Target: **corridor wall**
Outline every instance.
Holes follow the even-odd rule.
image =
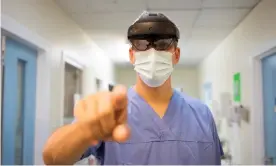
[[[240,71],[242,79],[241,84],[242,104],[250,108],[250,118],[254,117],[255,111],[263,111],[254,109],[254,90],[255,92],[253,78],[254,72],[253,57],[261,54],[276,46],[276,0],[262,0],[251,12],[237,27],[201,64],[199,68],[201,96],[203,99],[203,92],[202,85],[206,82],[211,82],[213,86],[213,100],[219,101],[219,94],[222,92],[233,92],[233,86],[232,81],[234,72],[235,73]],[[234,164],[263,164],[264,155],[263,138],[262,130],[257,126],[262,126],[261,124],[243,123],[234,131],[225,124],[223,128],[223,134],[230,142],[233,156]],[[237,141],[232,137],[238,137]]]
[[[44,122],[36,122],[35,145],[35,164],[43,164],[42,157],[42,149],[45,141],[52,131],[61,125],[62,116],[61,111],[63,102],[62,89],[64,88],[60,82],[63,78],[62,73],[62,50],[71,51],[81,56],[77,57],[83,62],[87,62],[84,70],[83,83],[83,90],[85,95],[95,92],[95,77],[98,77],[109,83],[114,81],[113,70],[113,63],[103,54],[101,49],[95,44],[71,18],[63,12],[53,0],[26,0],[22,1],[14,0],[1,0],[2,12],[1,14],[16,21],[19,24],[27,28],[31,33],[39,36],[50,43],[50,49],[47,55],[50,56],[48,64],[50,71],[50,80],[40,80],[43,81],[50,81],[50,92],[44,93],[49,95],[50,103],[50,107],[48,121]],[[102,74],[103,69],[105,69],[106,74]],[[35,115],[38,117],[43,115]]]

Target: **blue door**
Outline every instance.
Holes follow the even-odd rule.
[[[263,93],[264,99],[264,120],[265,142],[265,147],[266,163],[276,165],[276,53],[272,55],[267,57],[262,60],[263,76]]]
[[[36,93],[36,77],[37,51],[26,46],[10,38],[6,38],[6,44],[4,62],[3,93],[2,128],[2,165],[22,165],[33,165],[34,147],[35,109]]]

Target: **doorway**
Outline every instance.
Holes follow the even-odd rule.
[[[65,67],[64,84],[64,109],[63,120],[65,126],[65,124],[69,124],[73,121],[74,117],[74,107],[77,101],[81,98],[82,90],[82,71],[78,68],[68,63],[65,63]]]
[[[3,71],[2,80],[2,120],[1,130],[2,132],[1,152],[2,165],[33,165],[34,147],[34,134],[35,124],[36,90],[37,53],[37,50],[31,48],[9,37],[3,37],[2,43],[4,41],[2,57],[4,55],[4,63],[2,67]]]
[[[263,92],[264,112],[264,124],[265,156],[265,164],[269,164],[276,165],[276,53],[273,54],[262,59],[262,64],[263,86]]]

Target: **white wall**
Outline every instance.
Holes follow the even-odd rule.
[[[263,0],[247,17],[200,65],[200,85],[207,81],[213,82],[213,99],[218,101],[220,92],[232,92],[232,82],[233,74],[237,72],[241,73],[242,104],[249,107],[251,111],[251,119],[253,119],[255,113],[253,108],[254,106],[254,97],[253,93],[255,89],[253,87],[254,82],[253,81],[253,70],[253,61],[252,57],[260,54],[276,46],[276,0]],[[263,158],[262,154],[263,152],[263,144],[262,140],[263,134],[257,128],[258,124],[254,124],[250,123],[242,123],[240,128],[231,129],[225,126],[223,127],[224,133],[231,143],[231,147],[233,151],[234,163],[239,164],[262,164]],[[259,140],[259,143],[252,144],[256,141]],[[201,90],[201,95],[203,95],[202,88]]]
[[[196,68],[176,68],[173,73],[172,76],[172,86],[175,88],[183,88],[184,93],[194,97],[199,98],[198,79],[198,73]],[[136,78],[136,72],[132,69],[134,68],[130,68],[122,67],[124,68],[117,67],[116,70],[116,82],[120,84],[123,84],[127,86],[131,86],[135,84]]]
[[[72,51],[82,56],[87,66],[84,70],[83,85],[84,95],[95,92],[95,83],[94,78],[97,77],[101,78],[105,82],[114,82],[113,69],[113,64],[94,43],[80,28],[77,24],[73,21],[57,6],[53,0],[2,0],[2,14],[12,18],[18,23],[27,28],[32,32],[38,35],[47,41],[52,45],[50,62],[49,63],[49,68],[51,68],[51,84],[50,82],[51,89],[50,96],[51,100],[50,113],[51,117],[50,118],[49,127],[44,127],[42,131],[38,130],[41,128],[36,126],[36,140],[42,140],[44,140],[53,130],[61,125],[62,116],[61,111],[63,107],[62,95],[63,87],[61,79],[63,79],[63,67],[61,50]],[[41,151],[42,153],[42,145],[36,146],[35,149],[35,164],[42,164]],[[37,115],[38,118],[41,115]],[[44,143],[40,141],[40,144]]]

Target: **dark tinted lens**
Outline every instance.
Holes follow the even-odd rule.
[[[169,39],[161,39],[154,41],[154,43],[153,44],[155,49],[158,50],[165,50],[169,49],[173,42],[173,39],[171,38]]]
[[[136,40],[131,40],[131,44],[133,45],[136,50],[143,51],[147,49],[150,44],[150,42],[146,40],[138,39],[134,39]]]

